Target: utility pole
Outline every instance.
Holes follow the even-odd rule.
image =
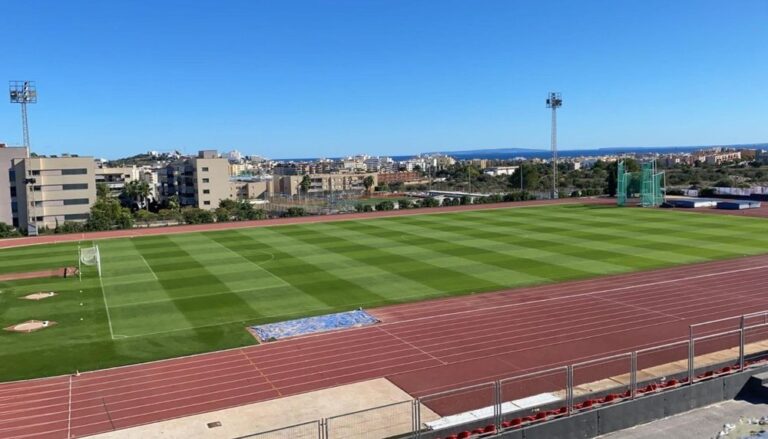
[[[551,196],[553,200],[558,198],[557,170],[558,164],[557,141],[557,116],[556,118],[557,108],[562,107],[562,102],[561,93],[557,92],[550,92],[547,100],[546,101],[547,108],[551,108],[552,112],[551,131],[552,168],[552,191]]]
[[[471,197],[471,191],[472,193],[471,186],[471,179],[470,170],[471,164],[468,164],[467,168],[468,186],[468,192],[470,195],[470,199]]]

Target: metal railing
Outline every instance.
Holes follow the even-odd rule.
[[[554,419],[683,386],[768,363],[768,311],[691,324],[688,339],[594,359],[574,364],[511,376],[499,380],[440,392],[382,406],[247,436],[242,438],[275,439],[289,438],[327,439],[407,437],[429,439],[466,431],[478,434],[524,427]]]

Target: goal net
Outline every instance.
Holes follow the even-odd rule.
[[[79,249],[79,263],[90,266],[95,266],[97,269],[99,277],[101,277],[101,263],[99,249],[97,245],[92,246],[94,247],[82,248]]]

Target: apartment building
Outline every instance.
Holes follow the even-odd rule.
[[[406,171],[401,171],[399,172],[389,172],[383,173],[381,172],[377,174],[377,185],[400,183],[420,182],[424,179],[420,172]]]
[[[41,227],[53,228],[66,221],[84,221],[88,219],[90,208],[96,200],[95,175],[95,163],[92,157],[33,157],[12,160],[16,192],[16,226],[33,234]]]
[[[13,170],[13,161],[27,158],[29,156],[27,147],[10,147],[4,144],[0,144],[0,222],[10,225],[18,226],[18,218],[16,217],[17,205],[15,174]]]
[[[483,171],[484,174],[494,176],[504,176],[513,175],[517,170],[519,166],[499,166],[495,167],[485,168]]]
[[[365,190],[364,179],[369,176],[373,178],[373,187],[378,185],[378,173],[360,173],[356,174],[342,173],[337,174],[307,174],[310,178],[310,185],[308,193],[320,195],[324,193],[341,192],[361,192]],[[273,193],[279,193],[285,195],[297,195],[302,193],[300,185],[304,177],[303,175],[286,175],[278,176],[276,175],[273,182]]]
[[[230,188],[229,198],[235,200],[247,200],[264,199],[269,190],[271,185],[271,181],[234,180],[229,182]]]
[[[168,165],[158,172],[159,180],[159,194],[161,201],[166,200],[172,196],[178,196],[180,205],[196,207],[208,210],[212,210],[218,207],[219,201],[230,197],[229,171],[230,171],[229,162],[226,158],[220,158],[215,150],[207,150],[199,152],[197,157],[179,160]]]
[[[135,165],[130,167],[99,167],[95,169],[95,183],[105,183],[109,189],[111,196],[116,197],[120,195],[126,184],[132,181],[136,181],[140,179],[140,173],[138,168]]]

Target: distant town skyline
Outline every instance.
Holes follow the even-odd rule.
[[[423,152],[497,148],[549,148],[549,113],[543,104],[548,91],[561,91],[564,101],[559,120],[560,149],[630,146],[672,146],[750,144],[768,141],[765,102],[768,98],[768,28],[768,3],[758,0],[725,3],[713,1],[583,2],[460,2],[394,1],[197,2],[193,5],[177,1],[123,3],[78,1],[63,3],[49,0],[11,3],[3,9],[9,17],[32,17],[28,20],[9,20],[0,31],[7,42],[2,80],[36,80],[40,103],[30,106],[31,150],[41,154],[69,153],[115,158],[152,150],[234,149],[268,157],[333,157],[357,154],[406,155]],[[0,143],[22,144],[19,108],[6,100],[0,107]]]

